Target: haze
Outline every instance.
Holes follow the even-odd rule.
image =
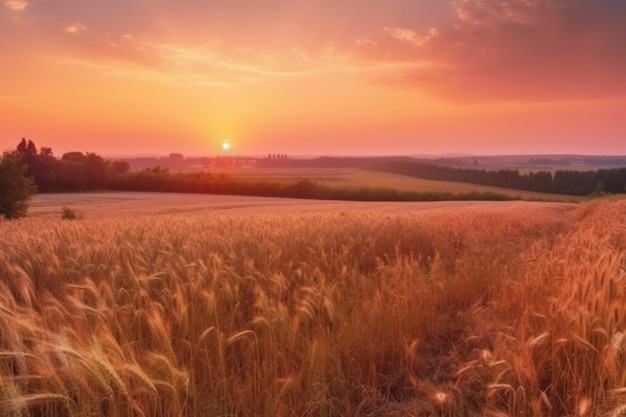
[[[232,153],[252,155],[273,152],[293,154],[398,154],[468,152],[483,154],[548,153],[625,154],[626,62],[626,2],[619,0],[466,0],[451,1],[415,0],[315,0],[147,1],[131,0],[0,0],[0,149],[13,148],[23,135],[59,153],[76,150],[112,154],[155,153],[217,154],[223,143],[230,143]]]

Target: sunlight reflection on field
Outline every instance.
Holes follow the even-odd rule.
[[[519,212],[531,210],[552,211],[557,215],[575,208],[576,204],[560,203],[538,203],[521,201],[505,202],[459,201],[429,202],[360,202],[312,200],[222,195],[212,195],[156,193],[111,192],[85,193],[39,194],[32,199],[29,217],[59,216],[63,205],[79,211],[84,215],[97,217],[115,215],[166,214],[198,214],[207,213],[241,214],[319,212],[377,212],[384,213],[439,212],[443,210],[466,211],[484,210],[495,211],[502,210]]]

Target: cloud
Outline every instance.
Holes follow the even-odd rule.
[[[230,49],[218,42],[211,44],[199,46],[185,46],[162,43],[154,43],[149,46],[162,59],[164,72],[186,77],[204,85],[240,85],[244,83],[255,82],[274,79],[299,77],[341,71],[346,59],[332,47],[327,47],[315,52],[293,47],[289,50],[274,51],[252,48]]]
[[[5,0],[5,6],[10,10],[19,12],[25,10],[28,5],[28,2],[24,0]]]
[[[464,102],[509,100],[520,101],[546,101],[626,96],[626,55],[622,52],[626,41],[626,2],[619,0],[461,0],[455,2],[456,21],[451,27],[435,29],[422,36],[409,28],[393,27],[386,28],[387,37],[377,47],[361,48],[360,55],[370,60],[397,61],[408,63],[438,62],[439,66],[405,70],[386,78],[385,82]]]
[[[81,0],[62,0],[63,8],[52,2],[42,2],[27,16],[20,16],[21,26],[0,25],[0,34],[9,33],[16,49],[23,43],[15,39],[31,39],[67,52],[70,58],[100,66],[110,64],[135,69],[139,67],[164,73],[193,74],[201,78],[241,82],[301,74],[347,70],[368,73],[366,83],[376,74],[382,82],[455,101],[471,102],[509,100],[539,101],[618,96],[626,96],[626,24],[626,0],[452,0],[437,2],[417,2],[413,0],[394,0],[388,3],[372,0],[337,2],[326,1],[278,0],[270,5],[262,0],[245,0],[241,2],[184,2],[185,6],[162,0],[147,3],[118,0],[91,3],[86,7]],[[6,8],[17,10],[27,7],[27,0],[4,0]],[[325,15],[324,26],[309,16]],[[223,41],[210,44],[215,38]]]
[[[272,80],[321,75],[332,73],[349,72],[352,68],[347,64],[348,59],[330,46],[314,51],[297,48],[271,51],[263,48],[235,48],[216,39],[201,45],[187,45],[165,42],[145,36],[127,33],[119,36],[109,35],[102,37],[93,34],[75,39],[73,53],[67,60],[72,63],[111,75],[179,83],[201,86],[230,87]]]
[[[421,36],[416,32],[410,29],[399,27],[386,27],[385,30],[391,37],[397,40],[415,45],[416,46],[422,46],[429,42],[430,40],[439,35],[439,31],[435,28],[431,29],[427,35]]]
[[[69,34],[77,34],[85,31],[87,28],[85,25],[79,22],[75,22],[63,28],[63,31]]]

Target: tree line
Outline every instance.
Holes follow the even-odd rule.
[[[55,157],[51,148],[43,147],[39,151],[33,141],[22,138],[15,151],[15,155],[26,165],[26,176],[32,178],[39,192],[54,192],[96,190],[108,188],[112,179],[129,170],[128,162],[117,160],[113,161],[107,160],[94,153],[71,152],[63,154],[59,160]]]
[[[511,200],[504,194],[474,192],[470,193],[426,192],[400,191],[396,189],[364,187],[359,188],[326,186],[307,179],[287,183],[274,181],[240,179],[230,176],[208,172],[186,173],[174,173],[158,167],[131,172],[128,162],[107,160],[94,153],[71,152],[65,154],[59,159],[54,156],[51,148],[44,147],[38,150],[31,140],[22,139],[14,151],[5,152],[0,164],[0,216],[11,218],[25,216],[29,198],[36,192],[68,192],[98,190],[141,191],[219,194],[296,198],[363,201],[435,201],[458,200]]]
[[[460,182],[537,192],[569,195],[586,196],[595,193],[607,193],[618,194],[626,192],[626,168],[603,169],[592,171],[559,170],[554,173],[547,171],[530,172],[522,174],[517,170],[494,170],[494,171],[448,167],[419,162],[405,162],[399,161],[371,167],[379,171],[400,174],[424,179]]]
[[[226,175],[207,172],[185,173],[175,173],[157,167],[136,171],[130,171],[128,162],[119,160],[107,160],[94,153],[71,152],[63,154],[60,159],[55,157],[51,148],[43,147],[39,150],[31,140],[22,139],[14,151],[5,152],[0,163],[0,216],[19,217],[26,214],[28,199],[36,192],[67,192],[96,190],[143,191],[222,194],[338,200],[371,201],[433,201],[456,200],[511,200],[504,194],[475,192],[462,194],[402,191],[384,188],[363,187],[359,188],[331,187],[308,180],[301,180],[290,183],[260,180],[245,180]],[[516,170],[504,170],[492,171],[449,167],[397,158],[383,162],[378,158],[360,158],[341,159],[328,158],[320,160],[327,164],[349,163],[358,167],[428,179],[461,182],[531,191],[581,196],[604,192],[616,194],[626,192],[626,168],[585,171],[561,170],[554,172],[544,171],[521,174]],[[293,164],[293,160],[283,158],[282,162]]]
[[[5,152],[0,159],[0,217],[5,217],[10,219],[25,216],[27,212],[29,199],[37,192],[67,192],[108,189],[112,183],[112,180],[130,169],[126,161],[109,161],[94,153],[70,152],[62,155],[60,159],[55,157],[51,148],[43,147],[39,151],[33,141],[23,138],[14,150]]]

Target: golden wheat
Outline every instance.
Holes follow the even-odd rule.
[[[626,203],[617,201],[581,205],[510,203],[483,208],[475,204],[460,209],[409,213],[367,211],[240,214],[84,218],[78,222],[36,218],[0,223],[0,413],[9,416],[209,416],[406,415],[461,416],[619,415],[624,408],[626,379]]]

